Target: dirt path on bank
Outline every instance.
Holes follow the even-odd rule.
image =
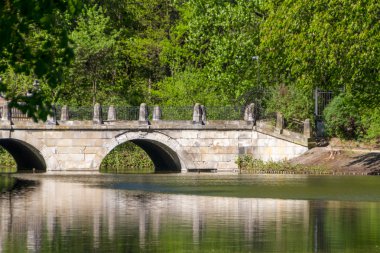
[[[328,146],[326,147],[318,147],[311,149],[301,156],[294,159],[290,160],[291,163],[296,164],[300,164],[308,166],[311,165],[316,165],[325,167],[337,173],[360,174],[364,174],[375,175],[380,174],[380,149],[357,149],[353,148],[349,149],[342,147],[334,147]]]

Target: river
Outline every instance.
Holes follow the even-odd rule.
[[[362,176],[327,176],[281,175],[154,174],[148,175],[84,175],[58,176],[39,174],[16,174],[12,176],[0,177],[0,252],[182,252],[366,252],[380,252],[380,177]]]

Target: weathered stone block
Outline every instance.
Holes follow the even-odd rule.
[[[251,146],[256,145],[257,141],[258,140],[251,141],[253,140],[244,139],[246,140],[238,140],[238,142],[237,142],[239,147],[247,147]]]
[[[184,139],[197,139],[198,137],[199,131],[195,130],[182,130],[181,133],[181,138]]]
[[[232,162],[218,162],[216,165],[216,167],[218,171],[219,172],[223,171],[228,172],[233,172],[238,169],[238,166],[235,161],[230,161]],[[236,158],[237,160],[237,157]]]
[[[198,147],[205,146],[203,145],[202,144],[203,140],[193,139],[181,139],[177,141],[179,142],[181,146],[197,148]]]
[[[269,145],[270,139],[259,139],[261,138],[257,139],[257,146],[260,147],[265,147]]]
[[[253,135],[251,135],[255,132],[242,131],[240,132],[238,132],[238,138],[239,140],[244,139],[252,139],[253,137]]]
[[[84,156],[84,160],[87,161],[94,161],[94,160],[96,156],[96,154],[85,154]]]
[[[194,169],[216,169],[217,163],[215,162],[207,162],[201,161],[203,162],[195,162],[194,164],[196,168]]]
[[[82,150],[83,153],[86,154],[97,154],[101,152],[106,148],[102,147],[96,147],[86,146],[88,147],[84,147]]]
[[[71,162],[78,161],[84,161],[85,156],[83,155],[85,154],[58,154],[55,156],[58,161],[73,161]]]
[[[215,146],[213,147],[200,147],[200,153],[202,153],[207,154],[205,153],[214,154],[237,154],[238,152],[238,147],[236,146],[221,146],[215,147]]]
[[[232,140],[228,139],[215,139],[213,142],[213,146],[236,146],[238,145],[237,141]]]
[[[83,152],[83,148],[75,147],[56,147],[55,149],[55,153],[60,154],[73,154],[77,153],[78,154]]]
[[[73,145],[74,140],[72,139],[48,139],[45,141],[47,146],[49,146],[54,147],[52,146],[59,147],[72,147]]]
[[[202,154],[202,161],[217,162],[228,162],[235,161],[235,156],[236,158],[237,154],[217,154],[219,155],[211,154]]]

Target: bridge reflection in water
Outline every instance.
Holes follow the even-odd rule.
[[[204,246],[212,242],[207,240],[214,238],[220,244],[230,244],[235,247],[233,241],[237,239],[253,245],[255,240],[264,236],[265,230],[269,227],[275,228],[277,239],[281,239],[283,226],[299,223],[301,231],[308,232],[309,206],[307,201],[289,200],[257,199],[160,194],[145,193],[137,191],[129,191],[92,186],[49,179],[43,179],[34,187],[15,193],[2,194],[0,200],[0,252],[5,252],[16,247],[26,247],[26,249],[16,248],[23,251],[37,252],[57,244],[58,236],[62,241],[60,247],[64,248],[80,242],[86,245],[90,250],[105,247],[114,247],[113,242],[118,243],[122,237],[124,244],[121,248],[152,249],[152,243],[157,247],[164,247],[166,239],[188,244],[188,248]]]
[[[229,252],[325,252],[344,248],[349,252],[371,252],[380,238],[379,217],[380,204],[376,202],[359,202],[290,200],[255,198],[245,198],[154,193],[153,190],[170,192],[172,189],[159,189],[157,185],[151,183],[149,177],[137,177],[134,182],[124,183],[105,176],[100,180],[96,177],[81,178],[81,182],[74,177],[41,178],[35,183],[30,181],[27,187],[0,194],[0,252],[81,252],[85,251],[110,252],[179,252],[203,252],[211,250]],[[358,231],[368,236],[357,236]],[[173,189],[180,187],[172,184]],[[224,195],[221,189],[218,194]],[[213,184],[212,180],[206,184]]]

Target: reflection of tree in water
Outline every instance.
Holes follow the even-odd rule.
[[[27,191],[33,189],[30,187],[36,186],[38,183],[35,181],[18,179],[9,175],[3,175],[5,176],[0,175],[0,191],[1,193],[5,193],[7,192],[16,194],[21,191]]]
[[[8,176],[0,176],[0,192],[2,193],[8,191],[12,189],[16,182],[16,179],[12,177]]]
[[[53,250],[52,246],[62,250],[76,252],[80,249],[87,251],[112,252],[177,252],[182,249],[188,252],[198,251],[202,252],[217,251],[233,252],[236,248],[238,252],[267,251],[274,248],[279,248],[289,239],[293,242],[297,236],[287,237],[284,227],[294,235],[305,232],[302,223],[294,227],[293,222],[304,219],[308,214],[307,201],[289,200],[249,199],[168,194],[157,194],[140,191],[113,190],[74,183],[60,182],[52,180],[42,180],[40,185],[27,194],[19,194],[8,200],[0,198],[0,215],[1,219],[0,228],[0,245],[13,245],[11,250],[18,251],[17,245],[25,245],[19,251],[26,250],[48,252]],[[267,244],[277,233],[280,243]],[[301,251],[305,248],[305,243],[296,248]]]
[[[13,195],[12,191],[0,198],[0,252],[3,245],[10,245],[9,252],[23,252],[28,251],[51,252],[57,249],[62,252],[82,252],[86,251],[107,252],[211,252],[334,252],[340,249],[345,252],[364,252],[357,249],[366,244],[370,253],[380,239],[380,203],[329,201],[282,200],[276,199],[219,197],[172,194],[161,194],[138,190],[129,190],[113,185],[112,177],[107,177],[103,187],[97,187],[102,183],[85,176],[86,183],[71,182],[74,178],[60,180],[45,178],[41,179],[38,187],[31,186],[22,188],[27,194],[23,192]],[[151,183],[148,176],[138,177],[140,183]],[[364,241],[369,238],[357,234],[373,236],[370,240]],[[368,226],[368,222],[375,225]]]

